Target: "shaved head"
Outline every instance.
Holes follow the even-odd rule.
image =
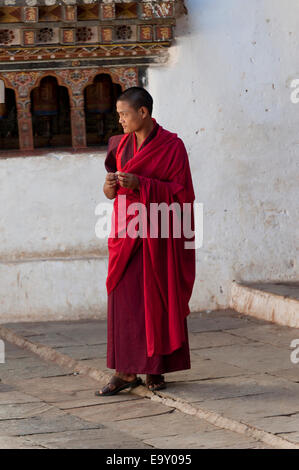
[[[117,99],[117,101],[127,101],[131,107],[137,111],[143,106],[147,108],[150,116],[152,115],[153,104],[153,100],[152,96],[148,92],[148,91],[141,87],[132,87],[125,90]]]

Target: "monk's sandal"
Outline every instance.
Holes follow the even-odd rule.
[[[163,375],[157,375],[147,374],[146,379],[146,384],[147,388],[151,391],[155,391],[159,390],[164,389],[166,388],[166,384]]]
[[[132,388],[142,384],[142,381],[140,377],[136,377],[136,379],[132,381],[127,381],[120,378],[119,376],[113,375],[108,384],[104,386],[101,390],[102,394],[100,391],[96,391],[95,394],[97,396],[108,396],[113,395],[124,389],[128,388]],[[111,390],[110,385],[116,386],[112,389]]]

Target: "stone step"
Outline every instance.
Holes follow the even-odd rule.
[[[254,283],[237,282],[233,281],[231,286],[230,307],[238,312],[278,324],[295,328],[299,328],[299,282],[288,282]]]

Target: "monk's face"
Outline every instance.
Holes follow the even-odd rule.
[[[143,106],[137,111],[131,106],[129,102],[119,100],[121,101],[117,101],[116,106],[117,113],[119,114],[119,123],[123,126],[124,133],[128,133],[138,131],[140,131],[144,125],[145,120],[149,118],[149,114],[147,108]]]

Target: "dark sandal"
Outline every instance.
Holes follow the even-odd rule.
[[[151,391],[154,391],[164,389],[166,388],[166,384],[164,378],[164,376],[160,374],[161,375],[156,375],[148,374],[146,378],[146,384],[147,388]]]
[[[101,389],[102,393],[99,392],[101,391],[96,391],[95,394],[97,396],[108,396],[113,395],[124,389],[128,388],[132,388],[142,384],[142,381],[140,377],[136,377],[136,379],[132,381],[126,381],[120,378],[119,376],[113,375],[108,384],[107,384]],[[115,385],[115,387],[112,391],[109,385]]]

